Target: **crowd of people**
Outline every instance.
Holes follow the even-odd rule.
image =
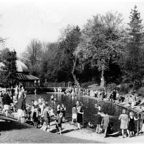
[[[128,110],[124,109],[123,108],[122,113],[118,118],[119,122],[120,120],[120,125],[121,133],[123,137],[123,138],[128,137],[132,137],[139,133],[143,133],[144,131],[144,122],[142,116],[144,115],[139,115],[136,117],[133,111],[128,112]],[[99,105],[95,107],[98,109],[98,112],[96,116],[97,117],[96,126],[96,130],[95,132],[99,134],[103,132],[104,132],[104,137],[107,137],[108,135],[112,135],[113,131],[113,124],[110,120],[110,117],[106,111],[104,112],[101,111],[101,107]],[[137,126],[136,123],[139,119],[140,120],[138,124],[137,122]],[[119,132],[118,133],[116,132],[115,134],[118,134]]]
[[[48,132],[51,131],[51,122],[54,121],[56,126],[56,128],[59,134],[61,134],[62,128],[62,123],[66,122],[66,106],[62,103],[57,103],[56,108],[56,113],[54,113],[54,110],[50,103],[50,102],[45,101],[42,97],[39,97],[38,100],[32,100],[30,104],[26,104],[26,98],[27,94],[22,85],[21,84],[18,88],[17,86],[14,93],[12,90],[7,89],[7,90],[1,92],[0,97],[0,107],[4,115],[9,116],[9,113],[13,112],[17,113],[17,120],[22,123],[27,122],[25,123],[31,124],[35,127]],[[105,138],[108,134],[112,134],[113,130],[113,125],[110,120],[110,118],[107,112],[102,112],[101,106],[96,104],[95,108],[97,108],[98,114],[97,112],[96,118],[96,128],[95,132],[99,134],[104,132],[104,136]],[[133,112],[132,111],[128,114],[126,113],[126,109],[124,109],[119,117],[120,122],[121,122],[120,126],[121,132],[123,137],[129,136],[130,137],[135,135],[135,123],[139,118],[140,117],[135,117]],[[84,106],[82,102],[77,101],[75,105],[73,105],[72,110],[72,124],[76,123],[77,129],[81,129],[84,124]],[[121,101],[121,99],[116,90],[115,90],[110,93],[109,97],[107,97],[105,91],[97,92],[95,96],[95,97],[102,98],[102,99],[106,98],[111,101],[115,102],[116,101]],[[124,98],[123,103],[126,99],[127,100],[133,105],[134,105],[132,100],[135,100],[135,105],[138,101],[138,96],[134,93],[129,96]],[[76,93],[81,92],[81,90],[77,88],[68,88],[66,92],[67,94],[72,92]],[[50,99],[52,103],[56,103],[56,98],[52,94],[50,98]],[[95,125],[90,122],[88,122],[88,126],[94,129]],[[141,122],[140,130],[138,131],[143,131],[143,122]]]
[[[95,90],[94,95],[94,97],[98,98],[100,100],[105,100],[120,104],[124,105],[122,106],[133,108],[139,106],[141,103],[143,99],[140,97],[138,95],[135,91],[124,95],[120,95],[117,89],[115,89],[109,93],[105,93],[107,92],[103,89],[104,90]],[[136,118],[133,111],[129,112],[130,113],[126,112],[126,110],[125,108],[122,112],[122,113],[119,118],[119,119],[121,123],[120,127],[121,131],[123,137],[127,137],[125,136],[131,137],[135,135],[136,131],[139,133],[144,131],[143,118],[143,114],[141,113],[141,118]],[[107,134],[111,134],[113,131],[113,125],[110,121],[108,114],[109,113],[103,112],[102,113],[101,108],[100,106],[96,106],[98,109],[97,120],[96,129],[96,133],[100,133],[104,132],[104,137],[108,136],[107,135]],[[75,88],[69,88],[66,90],[67,94],[67,95],[71,94],[75,95],[75,91],[77,93],[77,91],[82,92],[83,92],[82,95],[85,95],[90,96],[90,92],[86,90],[77,89],[75,90]],[[77,106],[75,105],[72,110],[72,123],[74,122],[76,118],[76,114],[78,114],[77,110]],[[135,126],[136,122],[140,119],[140,123],[137,130]],[[89,121],[89,127],[93,127],[93,123],[92,125]],[[143,110],[143,106],[140,106],[141,110],[142,113]],[[126,134],[125,135],[125,130],[128,133]],[[127,113],[129,114],[126,114]]]
[[[26,95],[27,97],[26,91],[25,91],[23,86],[21,84],[17,89],[13,95],[10,89],[3,89],[0,94],[0,108],[3,114],[8,117],[8,116],[12,116],[12,113],[17,113],[17,120],[22,123],[26,123],[31,124],[35,127],[38,128],[40,128],[45,131],[50,131],[50,124],[51,120],[54,120],[56,124],[56,127],[60,133],[61,135],[61,124],[63,120],[64,122],[65,117],[65,113],[66,109],[64,105],[65,104],[59,105],[57,107],[57,114],[55,115],[51,106],[41,97],[37,100],[33,101],[32,99],[31,104],[27,104],[26,101]]]
[[[118,91],[119,90],[114,90],[109,94],[108,99],[109,100],[110,100],[114,102],[120,103],[121,104],[125,104],[125,105],[130,107],[133,108],[134,106],[138,106],[142,101],[143,98],[139,96],[138,95],[136,92],[132,92],[124,95],[120,95]]]

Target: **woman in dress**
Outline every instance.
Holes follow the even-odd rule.
[[[64,104],[62,104],[61,107],[61,111],[63,115],[63,119],[65,122],[65,118],[66,108]]]
[[[83,122],[83,114],[84,114],[81,102],[77,107],[77,123],[78,129],[81,129],[81,125]]]
[[[129,133],[129,137],[134,136],[135,126],[135,122],[133,121],[137,120],[139,120],[134,117],[134,113],[132,112],[130,112],[129,115],[129,123],[128,127]]]
[[[126,130],[129,135],[128,129],[128,125],[129,119],[127,113],[126,115],[126,110],[124,109],[123,108],[122,113],[119,117],[120,122],[121,120],[120,128],[122,131],[122,135],[124,139],[125,137],[124,131]]]

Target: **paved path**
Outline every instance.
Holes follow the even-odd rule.
[[[0,137],[0,143],[96,143],[97,141],[81,139],[78,138],[68,137],[64,135],[60,135],[55,133],[47,132],[45,132],[41,130],[28,126],[25,124],[21,124],[17,122],[11,121],[10,122],[0,121],[0,130],[1,134]]]
[[[71,124],[71,122],[67,122],[62,125],[63,128],[61,136],[56,133],[56,130],[54,121],[52,122],[51,123],[51,127],[52,131],[50,132],[45,132],[41,130],[28,126],[25,124],[22,125],[28,127],[30,128],[24,128],[17,129],[17,125],[21,125],[21,124],[16,122],[16,119],[12,117],[7,117],[0,114],[0,119],[2,119],[8,121],[12,121],[8,123],[8,122],[3,123],[4,125],[5,123],[5,130],[1,129],[1,124],[3,124],[0,121],[0,129],[2,134],[0,137],[0,142],[36,142],[34,137],[39,137],[39,142],[47,142],[47,141],[46,137],[50,137],[50,144],[51,142],[60,143],[58,142],[64,143],[62,142],[69,143],[74,143],[72,142],[78,143],[76,142],[82,143],[86,142],[86,143],[90,142],[90,143],[94,142],[111,143],[143,143],[144,141],[144,134],[139,135],[131,138],[122,138],[122,136],[114,137],[110,137],[104,138],[104,135],[102,134],[97,134],[93,132],[96,130],[88,128],[90,129],[85,129],[77,130],[77,129],[76,125]],[[13,122],[18,123],[14,126],[16,127],[12,126],[12,124]],[[18,138],[16,137],[17,133],[20,137]],[[40,138],[42,134],[43,138],[44,136],[43,140]],[[28,135],[32,137],[27,137]],[[10,131],[9,129],[10,127]]]
[[[51,132],[45,132],[41,130],[28,126],[25,124],[23,124],[23,125],[17,122],[11,122],[13,121],[9,122],[0,122],[0,129],[1,131],[0,142],[11,143],[9,142],[15,143],[17,142],[22,143],[20,142],[25,143],[27,142],[32,143],[32,142],[36,143],[40,142],[41,143],[46,143],[44,142],[51,143],[91,143],[95,142],[108,143],[143,143],[144,139],[144,135],[140,135],[130,138],[122,138],[122,136],[114,137],[110,137],[104,138],[103,134],[98,134],[94,133],[94,129],[85,129],[77,130],[77,129],[76,125],[73,125],[69,122],[64,123],[62,126],[63,130],[62,131],[62,135],[57,134],[54,122],[51,123]]]
[[[77,127],[74,125],[70,124],[70,122],[66,123],[64,123],[63,126],[63,130],[62,132],[64,136],[68,136],[70,137],[83,139],[88,140],[98,141],[104,143],[143,143],[144,141],[144,133],[142,136],[142,134],[131,138],[127,137],[128,138],[123,138],[122,136],[114,137],[110,137],[104,138],[104,134],[96,134],[94,131],[96,130],[92,129],[94,130],[90,129],[85,129],[77,130]],[[51,127],[54,128],[54,127],[55,126]]]

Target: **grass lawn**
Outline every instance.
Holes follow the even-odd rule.
[[[80,139],[68,137],[61,135],[48,132],[45,132],[38,129],[36,129],[25,124],[19,124],[21,123],[11,121],[11,122],[0,121],[0,134],[1,132],[0,139],[0,143],[93,143],[97,141],[93,141]]]

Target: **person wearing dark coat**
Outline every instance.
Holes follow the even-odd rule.
[[[10,104],[12,103],[12,100],[6,91],[3,95],[2,101],[4,108],[3,107],[3,112],[4,112],[6,116],[8,116],[8,112],[10,108]]]

